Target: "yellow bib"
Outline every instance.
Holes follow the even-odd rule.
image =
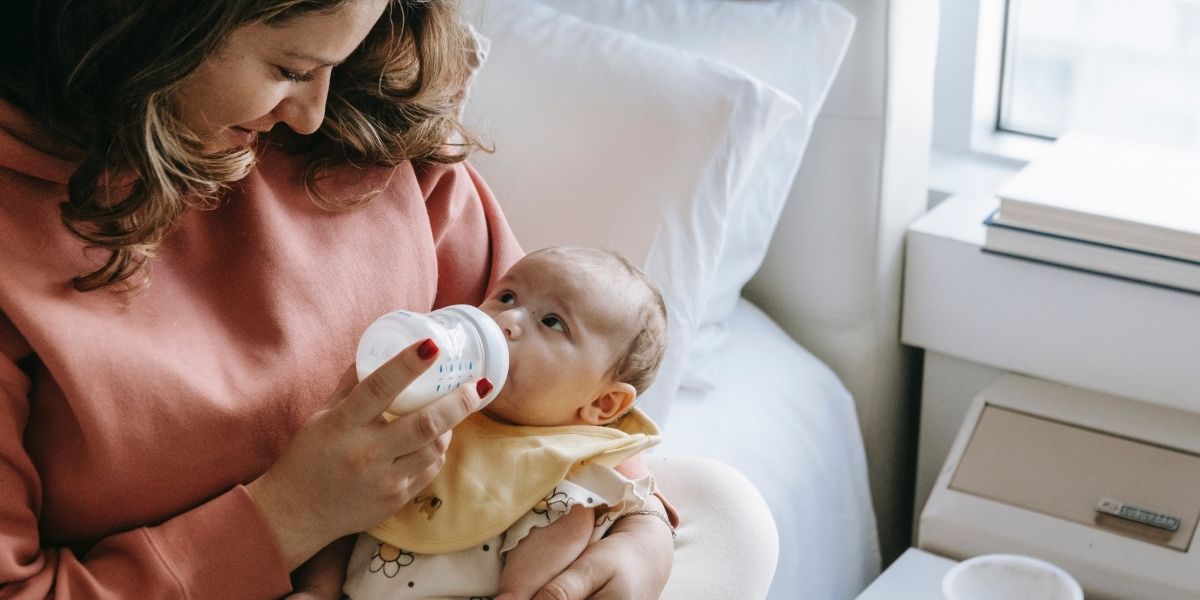
[[[432,484],[397,513],[368,531],[373,537],[405,551],[426,554],[450,553],[475,546],[503,532],[553,490],[574,467],[589,463],[612,467],[660,441],[658,429],[648,417],[634,408],[612,427],[596,426],[529,427],[505,425],[477,412],[454,428],[444,467]]]

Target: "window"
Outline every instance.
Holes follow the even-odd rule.
[[[990,194],[1028,161],[1043,153],[1057,136],[1070,128],[1133,141],[1185,145],[1200,152],[1200,0],[942,0],[935,83],[930,186],[939,196],[950,193]]]
[[[1003,45],[996,126],[998,130],[1053,139],[1068,130],[1077,129],[1114,137],[1200,146],[1200,0],[1006,0]]]

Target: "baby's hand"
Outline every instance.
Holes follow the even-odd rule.
[[[341,589],[344,582],[346,566],[353,548],[355,536],[346,536],[332,543],[319,552],[293,573],[293,592],[283,598],[286,600],[338,600],[342,598]]]

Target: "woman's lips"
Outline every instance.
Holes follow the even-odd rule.
[[[234,134],[235,141],[240,145],[247,146],[253,143],[257,137],[258,133],[257,131],[252,130],[237,126],[233,126],[228,129]]]

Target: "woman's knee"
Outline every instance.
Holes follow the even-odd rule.
[[[778,534],[769,508],[755,486],[733,467],[711,459],[678,455],[651,455],[646,460],[662,493],[680,514],[676,552],[671,578],[663,595],[668,600],[678,598],[761,598],[766,596],[775,571],[778,554]]]

